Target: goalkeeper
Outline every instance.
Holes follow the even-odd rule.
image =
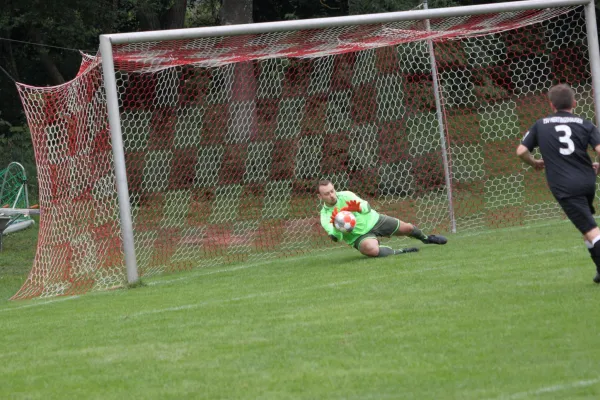
[[[354,247],[364,255],[372,257],[384,257],[418,251],[418,248],[408,248],[395,250],[387,246],[381,246],[377,237],[408,236],[417,239],[426,244],[437,244],[442,245],[447,243],[447,239],[443,236],[425,235],[420,229],[413,225],[385,215],[380,214],[371,208],[368,203],[349,191],[336,192],[333,183],[328,180],[321,180],[318,185],[318,197],[324,204],[320,213],[320,220],[321,224],[331,239],[335,242],[342,240],[349,245]],[[336,229],[333,224],[334,219],[339,211],[352,211],[356,218],[356,225],[352,232],[343,233]]]

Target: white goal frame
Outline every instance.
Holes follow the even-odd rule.
[[[251,24],[131,33],[109,34],[100,36],[100,47],[113,154],[120,215],[121,230],[128,282],[133,283],[139,280],[134,241],[133,228],[122,136],[117,87],[112,45],[139,43],[145,42],[202,38],[216,36],[232,36],[298,30],[318,29],[342,26],[384,23],[411,20],[426,20],[447,17],[457,17],[482,14],[552,8],[571,6],[584,6],[595,112],[597,125],[600,120],[600,54],[598,46],[598,34],[596,22],[595,5],[593,0],[527,0],[493,4],[407,11],[366,15]],[[449,214],[453,221],[451,192],[449,192]],[[444,158],[446,177],[448,181],[448,167],[446,158]],[[439,101],[435,102],[440,114]],[[443,140],[443,128],[439,129]]]

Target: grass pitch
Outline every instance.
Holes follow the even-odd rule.
[[[600,397],[599,287],[591,282],[595,269],[575,229],[567,222],[549,223],[470,234],[451,235],[447,246],[421,246],[421,252],[382,259],[367,259],[352,249],[335,247],[327,253],[262,263],[210,268],[145,280],[145,287],[72,297],[12,302],[5,300],[18,289],[14,279],[4,279],[5,272],[18,270],[1,263],[0,295],[0,399],[126,399],[449,399],[596,399]]]

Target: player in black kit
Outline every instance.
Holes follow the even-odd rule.
[[[600,133],[593,123],[571,113],[576,104],[574,92],[567,84],[560,84],[551,88],[548,95],[554,114],[537,121],[525,135],[517,150],[517,154],[523,161],[539,170],[545,168],[549,188],[569,219],[583,235],[585,243],[596,266],[597,273],[594,279],[594,283],[600,283],[600,231],[593,216],[595,212],[593,202],[595,195],[595,184],[598,171],[598,162],[593,164],[587,152],[588,144],[600,155]],[[530,153],[536,147],[540,148],[542,160],[535,160]]]

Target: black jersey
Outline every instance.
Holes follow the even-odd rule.
[[[539,146],[544,162],[548,184],[555,197],[559,199],[587,194],[595,191],[596,176],[593,169],[591,160],[587,152],[588,144],[594,148],[600,143],[600,134],[597,128],[589,121],[567,112],[560,111],[555,114],[538,120],[525,135],[521,143],[531,151]]]

